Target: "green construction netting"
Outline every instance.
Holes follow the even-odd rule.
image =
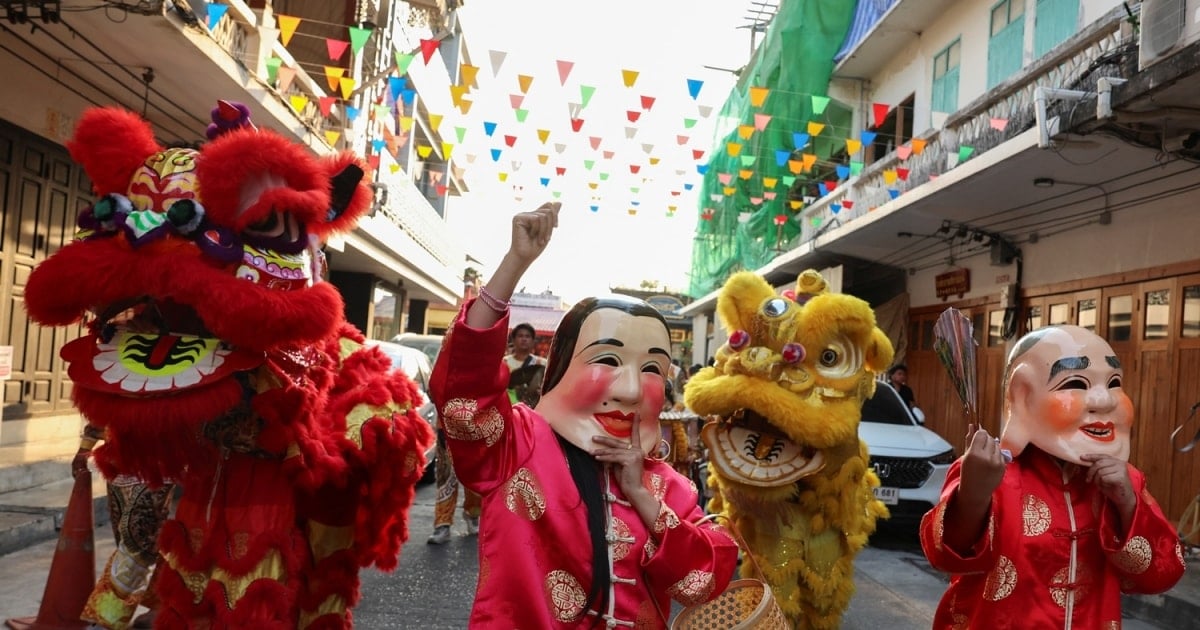
[[[822,164],[836,151],[844,150],[845,138],[815,135],[804,148],[796,148],[794,133],[806,133],[810,121],[826,124],[831,128],[849,129],[853,112],[835,100],[814,116],[814,96],[826,98],[835,57],[854,17],[856,3],[843,0],[784,0],[751,62],[723,106],[716,124],[714,144],[699,195],[699,219],[693,245],[689,295],[698,298],[718,288],[730,274],[742,269],[757,269],[774,258],[802,230],[790,201],[816,195],[816,182],[822,180],[819,165],[809,172],[793,173],[787,159],[801,160],[803,153],[815,154]],[[744,140],[738,126],[757,124],[756,114],[770,116],[765,128]],[[768,88],[766,99],[756,108],[752,103],[752,90]],[[730,142],[742,145],[737,155],[731,155]],[[742,171],[752,171],[752,176],[742,179]],[[774,189],[766,184],[775,179]],[[774,191],[775,199],[765,198]]]

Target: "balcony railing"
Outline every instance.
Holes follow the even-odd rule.
[[[914,151],[905,161],[894,151],[866,168],[858,178],[850,180],[819,200],[796,218],[803,221],[802,232],[785,247],[791,249],[826,231],[828,222],[836,218],[845,225],[892,200],[894,192],[899,192],[901,204],[904,192],[921,185],[956,166],[960,147],[972,146],[971,160],[1034,127],[1035,121],[1035,94],[1038,87],[1071,87],[1086,79],[1120,75],[1120,70],[1116,63],[1105,69],[1105,57],[1130,42],[1132,33],[1122,29],[1126,16],[1123,8],[1119,6],[1011,78],[948,117],[943,127],[924,136],[925,148],[919,155]],[[890,183],[898,168],[908,169],[907,180],[896,179]],[[993,119],[1008,120],[1003,129],[993,128]],[[832,204],[840,206],[840,211],[835,215]],[[850,208],[845,207],[846,200],[853,202]]]

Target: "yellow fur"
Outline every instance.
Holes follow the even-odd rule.
[[[716,493],[708,509],[728,515],[745,539],[754,562],[743,563],[742,575],[753,576],[760,570],[795,629],[836,629],[853,593],[853,559],[888,510],[872,496],[879,479],[867,466],[867,448],[856,436],[862,402],[874,392],[874,376],[891,364],[893,349],[864,300],[828,292],[826,281],[810,269],[798,277],[794,299],[779,296],[762,278],[748,271],[731,276],[718,298],[717,311],[728,332],[746,331],[749,341],[737,349],[727,344],[717,351],[715,366],[702,370],[688,382],[685,393],[686,405],[703,416],[717,416],[730,447],[706,440],[712,459],[732,462],[726,466],[712,465],[709,483]],[[797,480],[775,481],[738,474],[737,462],[755,471],[777,465],[782,460],[800,469],[807,462],[824,462]],[[795,345],[804,346],[805,358],[789,364],[784,356],[795,356]],[[762,417],[770,426],[759,425],[749,412]]]

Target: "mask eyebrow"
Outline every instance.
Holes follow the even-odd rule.
[[[1056,375],[1063,371],[1076,371],[1085,369],[1091,364],[1087,356],[1079,357],[1064,357],[1054,362],[1051,367],[1048,381],[1052,381]]]
[[[577,352],[575,356],[577,356],[590,347],[598,345],[610,345],[618,347],[624,347],[624,343],[618,339],[612,338],[600,338],[586,345]]]
[[[665,356],[670,357],[670,353],[666,350],[661,348],[655,347],[651,347],[649,350],[650,353],[655,354],[660,354]]]
[[[1106,363],[1111,367],[1115,369],[1121,369],[1121,364],[1117,356],[1106,356],[1105,359]]]

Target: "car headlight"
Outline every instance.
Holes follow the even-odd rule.
[[[952,464],[956,459],[955,450],[951,449],[930,458],[930,462],[935,465],[947,465]]]

